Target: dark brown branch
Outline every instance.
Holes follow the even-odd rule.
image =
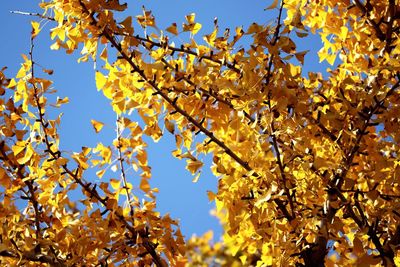
[[[35,196],[35,190],[33,184],[33,182],[28,180],[25,183],[28,187],[30,194],[29,198],[34,208],[35,216],[36,234],[36,238],[39,239],[41,238],[40,216],[39,208],[39,204]],[[32,34],[30,41],[30,48],[29,55],[31,63],[31,77],[33,78],[35,77],[34,70],[34,65],[35,63],[33,59],[34,41],[34,37]],[[32,83],[36,95],[37,89],[35,83]]]

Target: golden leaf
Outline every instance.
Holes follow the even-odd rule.
[[[167,31],[175,35],[179,35],[178,34],[177,24],[176,23],[172,23],[169,27],[166,28],[166,32]]]
[[[122,181],[114,179],[110,179],[110,183],[111,187],[115,190],[118,190],[120,187],[120,182]]]
[[[268,7],[263,10],[268,10],[273,9],[277,7],[279,1],[278,0],[274,0],[272,4]]]
[[[101,72],[97,71],[96,72],[95,76],[96,82],[96,86],[98,90],[101,90],[105,85],[107,81],[107,79]]]
[[[92,125],[95,130],[96,133],[99,133],[102,129],[104,125],[104,123],[97,121],[92,119],[91,122]]]
[[[31,24],[32,27],[31,38],[34,38],[39,34],[40,30],[40,23],[35,21],[32,21]]]

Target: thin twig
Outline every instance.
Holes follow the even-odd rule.
[[[118,114],[116,125],[117,129],[116,128],[117,134],[117,138],[118,142],[117,146],[118,154],[118,160],[120,165],[121,173],[121,177],[123,181],[124,187],[126,191],[127,197],[127,201],[130,208],[130,215],[132,219],[133,222],[134,220],[134,209],[130,194],[126,177],[124,164],[123,162],[124,160],[122,154],[121,145],[122,147],[121,140],[122,130],[120,126],[121,120],[120,122],[121,118]]]

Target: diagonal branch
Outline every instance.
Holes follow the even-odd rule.
[[[158,94],[180,114],[186,118],[190,122],[195,126],[209,138],[224,150],[224,152],[230,156],[246,170],[251,171],[252,169],[247,162],[242,159],[227,146],[224,142],[220,140],[210,131],[188,113],[177,105],[177,103],[172,99],[152,80],[147,77],[144,72],[123,49],[120,43],[117,42],[106,27],[102,32],[102,34],[118,51],[123,59],[131,66],[133,71],[139,74],[139,75],[146,83],[152,87],[156,94]],[[89,14],[93,24],[97,25],[97,21],[91,13],[86,9],[85,5],[81,1],[81,4],[84,9],[85,13]],[[255,174],[256,176],[260,176],[259,174]]]

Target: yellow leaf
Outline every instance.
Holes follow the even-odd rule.
[[[149,182],[148,184],[148,180],[146,178],[142,178],[140,184],[140,186],[139,186],[141,190],[147,193],[148,192],[149,192],[151,188]]]
[[[197,33],[202,27],[203,26],[199,23],[195,23],[193,27],[192,28],[191,32],[193,35]]]
[[[120,187],[120,182],[122,181],[114,179],[110,179],[110,183],[111,187],[115,190],[118,190]]]
[[[187,169],[193,174],[200,169],[203,165],[204,164],[200,161],[198,160],[194,160],[191,159],[187,160],[187,164],[186,169]]]
[[[26,143],[22,141],[21,142],[17,142],[16,145],[15,144],[12,148],[12,150],[14,154],[14,156],[16,156],[24,150],[26,146]]]
[[[97,177],[102,178],[106,171],[105,169],[101,170],[100,170],[96,172]]]
[[[96,86],[98,90],[101,90],[103,88],[107,81],[107,79],[101,72],[97,71],[96,70],[95,78],[96,82]]]
[[[51,106],[58,107],[59,107],[63,104],[69,103],[69,99],[68,97],[62,98],[57,97],[57,100],[55,105],[53,105]]]
[[[239,258],[241,261],[243,266],[246,264],[247,256],[245,255],[240,256]]]
[[[51,30],[51,37],[52,41],[56,36],[62,41],[65,41],[65,29],[61,27],[58,27]]]
[[[101,53],[99,57],[100,57],[100,59],[104,60],[102,61],[107,61],[108,54],[107,49],[105,46]]]
[[[394,262],[396,267],[400,267],[400,251],[398,251],[396,256],[394,258]]]
[[[92,148],[86,147],[82,147],[82,152],[84,156],[86,156],[90,153],[91,149]]]
[[[211,202],[215,200],[216,196],[216,194],[215,193],[211,191],[207,191],[208,200]]]
[[[16,86],[17,84],[15,80],[16,79],[11,79],[8,85],[7,84],[7,88],[12,88]]]
[[[347,38],[348,30],[348,28],[344,26],[343,26],[339,29],[341,29],[340,36],[341,39],[344,40]]]
[[[290,74],[293,78],[294,77],[298,75],[300,71],[300,67],[296,66],[293,65],[289,63],[289,68]]]
[[[86,162],[87,160],[86,158],[77,153],[75,153],[72,155],[71,156],[83,169],[87,169],[89,166],[90,165]]]
[[[99,133],[103,127],[104,125],[104,123],[94,120],[91,120],[91,123],[93,127],[94,128],[96,133]]]
[[[175,35],[178,35],[177,25],[176,23],[172,23],[171,26],[170,25],[167,29],[166,27],[166,31],[167,31]]]
[[[26,148],[25,154],[24,157],[18,159],[17,162],[20,164],[24,164],[28,162],[31,158],[33,154],[33,152],[34,152],[32,147],[30,143]]]
[[[334,64],[336,57],[337,54],[335,52],[334,54],[328,55],[327,55],[326,59],[329,64],[332,65]]]
[[[185,17],[187,21],[189,24],[193,24],[195,19],[195,13],[192,13],[185,16]]]
[[[40,24],[38,22],[34,21],[32,21],[31,24],[32,27],[31,38],[34,38],[39,34],[40,30]]]
[[[278,4],[278,0],[274,0],[272,4],[268,7],[263,10],[268,10],[276,8]]]
[[[186,16],[186,21],[187,19],[188,24],[183,23],[183,31],[190,31],[193,35],[197,33],[202,27],[203,26],[199,23],[197,23],[193,20],[195,20],[195,13],[192,13]]]
[[[199,179],[201,172],[198,172],[194,178],[192,180],[193,183],[197,183]]]
[[[216,208],[217,212],[218,212],[222,210],[224,206],[224,202],[219,200],[218,198],[215,198]]]

